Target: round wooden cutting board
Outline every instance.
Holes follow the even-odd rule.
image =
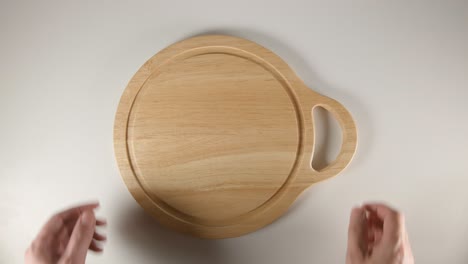
[[[282,59],[262,46],[244,39],[221,35],[207,35],[187,39],[172,45],[157,54],[144,64],[130,81],[120,101],[115,122],[114,140],[116,157],[123,178],[129,190],[141,206],[163,224],[179,231],[206,238],[223,238],[239,236],[256,230],[270,223],[282,215],[300,193],[312,184],[335,175],[345,168],[351,160],[356,148],[356,129],[352,117],[342,105],[332,99],[313,92],[302,82]],[[312,118],[312,109],[317,106],[321,106],[330,111],[340,124],[343,132],[341,152],[329,166],[320,171],[313,170],[311,163],[314,146],[314,126]]]

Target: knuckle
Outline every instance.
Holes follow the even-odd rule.
[[[398,221],[403,224],[405,221],[405,215],[403,213],[399,213],[398,216]]]
[[[403,213],[397,212],[396,213],[394,217],[395,223],[400,227],[404,226],[405,222],[405,217]]]
[[[398,224],[400,224],[404,223],[405,218],[404,214],[398,211],[393,211],[391,215],[392,219]]]
[[[51,216],[50,220],[55,221],[53,222],[58,221],[61,219],[61,218],[59,214],[53,214],[55,215]]]
[[[64,220],[60,214],[57,214],[53,216],[52,215],[51,219],[55,224],[56,225],[60,225],[60,226],[64,224]]]
[[[40,244],[40,240],[39,242],[37,239],[33,241],[27,250],[27,253],[32,253],[36,252]]]

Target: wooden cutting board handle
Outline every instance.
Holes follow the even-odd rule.
[[[342,170],[346,168],[351,161],[355,152],[357,145],[357,132],[355,123],[351,115],[344,106],[335,100],[325,96],[319,95],[308,88],[304,87],[301,103],[304,123],[304,156],[304,161],[301,167],[303,173],[298,173],[303,177],[302,181],[312,184],[339,174]],[[321,170],[316,170],[311,166],[314,153],[314,140],[315,136],[313,114],[313,110],[317,107],[322,107],[331,113],[334,118],[338,121],[342,131],[342,140],[341,149],[335,160]]]

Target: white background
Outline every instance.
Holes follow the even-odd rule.
[[[351,208],[369,200],[387,201],[406,213],[409,233],[417,263],[468,263],[468,68],[468,1],[269,1],[247,0],[225,1],[216,0],[180,1],[0,1],[0,7],[0,263],[21,263],[24,251],[46,219],[57,210],[84,201],[99,200],[102,206],[97,214],[107,217],[109,224],[106,230],[109,240],[102,255],[89,255],[87,263],[344,263],[348,217]],[[212,241],[187,237],[162,228],[142,211],[130,195],[120,177],[113,154],[113,120],[120,96],[130,78],[147,59],[166,46],[190,36],[213,32],[230,34],[255,41],[279,54],[312,89],[338,100],[353,114],[359,128],[359,147],[354,160],[345,172],[334,178],[315,185],[306,192],[284,217],[260,231],[235,239]],[[324,139],[333,152],[339,142],[335,125],[329,125],[331,136]]]

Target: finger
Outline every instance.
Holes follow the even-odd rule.
[[[104,219],[97,219],[96,221],[96,225],[99,226],[105,226],[107,225],[107,221]]]
[[[72,232],[78,219],[82,212],[86,211],[87,210],[91,210],[97,208],[99,205],[99,203],[88,203],[90,204],[86,204],[79,206],[71,208],[56,215],[57,218],[62,219],[60,220],[64,222],[64,225],[67,230],[70,236]],[[106,224],[105,220],[96,220],[96,225],[104,225]]]
[[[377,217],[382,223],[382,230],[383,228],[382,236],[382,240],[387,241],[392,241],[398,238],[401,234],[402,230],[404,226],[404,220],[403,215],[394,209],[390,207],[383,204],[369,204],[364,206],[368,211],[374,212]]]
[[[374,236],[374,229],[375,229],[371,221],[370,222],[368,218],[367,220],[367,226],[366,224],[367,232],[367,241],[369,246],[372,246],[375,237]]]
[[[371,231],[373,240],[372,243],[375,245],[379,243],[381,239],[381,237],[383,230],[383,223],[378,217],[376,213],[372,211],[368,211],[368,216],[369,230]]]
[[[382,239],[383,231],[380,229],[375,229],[374,232],[374,242],[376,245],[380,243]]]
[[[58,213],[51,217],[41,230],[40,235],[56,235],[65,225],[71,230],[75,225],[76,221],[79,217],[81,213],[87,210],[96,209],[100,204],[96,202],[97,203],[92,203],[86,204],[68,209]]]
[[[89,248],[91,251],[98,252],[102,252],[103,250],[104,249],[100,246],[99,245],[95,240],[93,240],[90,245]]]
[[[73,230],[76,223],[76,221],[70,221],[65,224],[65,227],[68,233],[68,236],[71,236]],[[107,225],[107,224],[106,220],[102,219],[96,219],[96,226],[103,226]]]
[[[68,209],[58,213],[53,217],[61,218],[64,222],[70,220],[75,220],[85,211],[94,209],[98,207],[100,203],[96,202],[93,202],[95,203],[91,203],[85,204],[71,208]]]
[[[99,233],[95,232],[93,236],[93,239],[99,241],[106,241],[107,239],[107,237],[106,236]]]
[[[364,205],[364,208],[369,211],[377,214],[377,215],[380,219],[384,219],[388,217],[391,217],[394,213],[398,212],[396,210],[384,204],[378,203],[370,203]]]
[[[96,221],[94,213],[92,210],[87,210],[82,213],[73,230],[69,241],[65,251],[64,256],[66,260],[75,263],[85,263],[87,251],[92,241],[95,229],[95,223]]]
[[[364,254],[362,246],[363,242],[364,230],[364,226],[366,222],[365,219],[365,211],[361,208],[354,208],[351,213],[348,231],[348,256],[352,258],[350,259],[361,260]]]

